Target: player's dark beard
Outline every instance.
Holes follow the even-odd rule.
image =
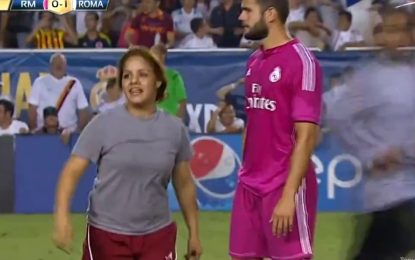
[[[244,35],[247,40],[252,40],[254,41],[261,40],[268,36],[268,29],[264,20],[262,19],[261,19]]]

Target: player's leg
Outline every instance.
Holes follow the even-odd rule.
[[[100,259],[111,260],[133,260],[134,258],[133,253],[131,249],[130,242],[130,237],[128,236],[116,234],[99,229],[89,225],[88,224],[87,229],[86,236],[83,247],[83,255],[82,260],[96,260]]]
[[[173,260],[178,259],[176,255],[176,246],[177,228],[176,223],[173,223],[157,231],[147,235],[143,235],[143,240],[137,243],[137,249],[140,253],[139,260],[153,260],[157,259],[164,260]]]
[[[255,195],[244,187],[243,184],[238,184],[235,192],[231,216],[230,234],[229,253],[233,260],[251,260],[262,259],[265,255],[266,252],[265,241],[262,231],[260,198]]]
[[[272,224],[270,221],[273,210],[282,195],[283,187],[269,194],[263,198],[262,208],[263,214],[263,226],[267,241],[268,256],[273,260],[283,259],[298,260],[312,259],[313,253],[312,249],[317,207],[317,197],[318,189],[315,175],[309,174],[302,184],[296,196],[295,202],[296,204],[296,209],[292,231],[285,236],[279,237],[274,236],[272,232]]]

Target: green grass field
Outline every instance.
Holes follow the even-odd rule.
[[[81,255],[81,247],[85,232],[85,216],[81,215],[73,215],[73,224],[76,231],[75,236],[75,250],[70,256],[55,249],[51,241],[52,225],[52,217],[49,215],[0,215],[0,260],[79,260]],[[350,214],[336,213],[319,213],[318,218],[315,248],[315,260],[346,260],[346,253],[351,241],[355,223],[354,220]],[[201,235],[204,251],[202,259],[211,260],[224,260],[229,259],[227,255],[229,217],[229,213],[217,212],[201,212]],[[186,233],[183,221],[181,215],[174,214],[179,226],[178,246],[179,259],[183,259],[184,252],[186,245]]]

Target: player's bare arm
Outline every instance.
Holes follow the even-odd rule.
[[[296,139],[296,143],[291,158],[289,174],[283,190],[283,195],[275,207],[272,218],[272,224],[273,233],[277,235],[286,235],[291,229],[293,224],[295,211],[295,196],[309,167],[310,159],[317,143],[319,130],[319,126],[313,123],[303,122],[295,122]]]
[[[55,207],[54,218],[54,233],[53,238],[57,247],[69,253],[71,249],[71,243],[73,235],[72,231],[72,227],[70,219],[70,207],[72,198],[80,179],[86,170],[89,164],[88,160],[79,156],[72,155],[64,167],[60,176],[57,187]]]
[[[179,204],[182,210],[185,221],[189,232],[188,245],[187,259],[194,260],[199,259],[202,252],[199,236],[198,211],[197,203],[196,198],[196,190],[191,173],[189,162],[184,161],[177,164],[174,169],[172,181]]]

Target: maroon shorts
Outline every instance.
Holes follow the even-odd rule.
[[[175,223],[173,223],[153,233],[138,236],[117,234],[99,229],[90,225],[87,226],[87,232],[83,248],[83,260],[134,260],[138,259],[143,260],[176,260],[176,241],[177,227]]]

